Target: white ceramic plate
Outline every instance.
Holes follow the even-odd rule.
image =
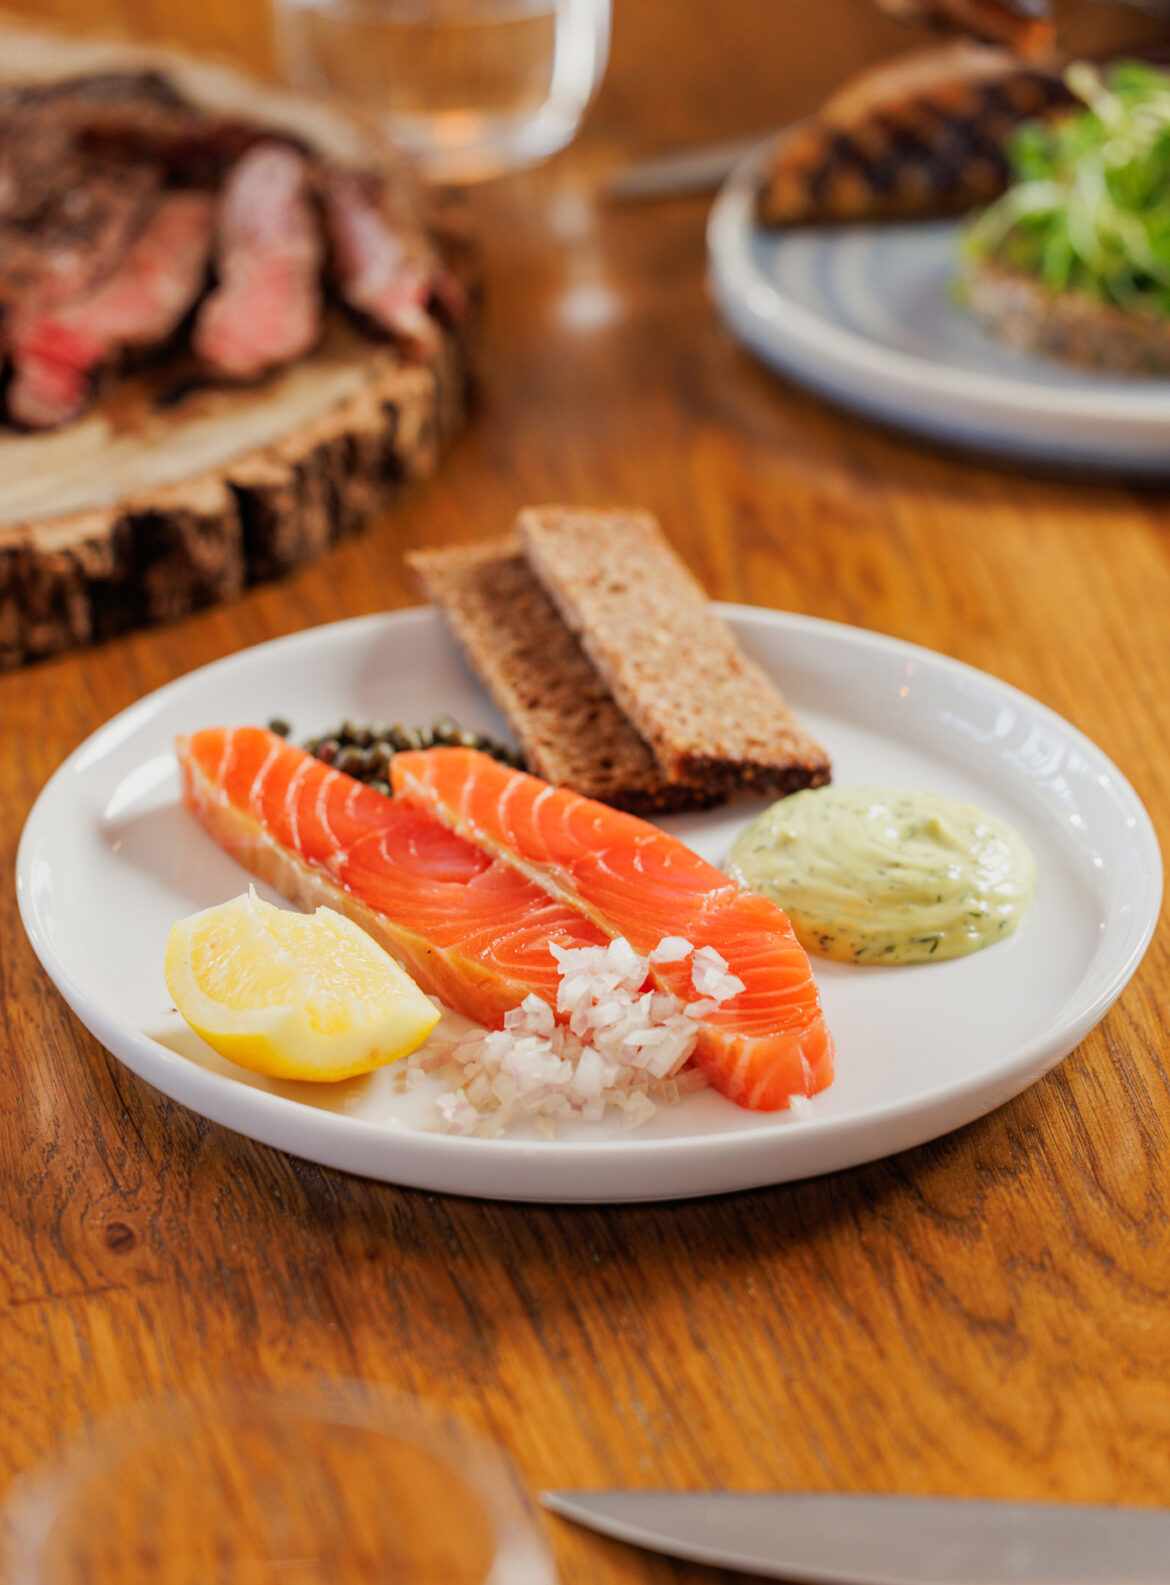
[[[1010,459],[1155,478],[1170,475],[1170,379],[1122,379],[1074,369],[1007,348],[985,332],[952,296],[957,222],[808,227],[769,232],[754,225],[753,199],[760,159],[758,153],[745,160],[727,181],[711,213],[708,234],[711,289],[726,324],[761,358],[790,377],[874,419],[942,441]]]
[[[577,1124],[559,1140],[454,1138],[401,1125],[426,1120],[433,1093],[399,1091],[395,1068],[340,1087],[279,1083],[252,1076],[215,1056],[172,1011],[162,972],[164,942],[175,919],[242,892],[248,878],[188,816],[179,801],[173,737],[200,727],[292,717],[299,733],[325,729],[347,715],[421,723],[446,710],[466,725],[504,735],[502,723],[428,607],[337,624],[266,644],[205,667],[148,697],[104,726],[70,757],[47,785],[28,820],[17,862],[22,916],[37,955],[79,1017],[115,1055],[161,1091],[231,1129],[319,1162],[387,1181],[462,1194],[543,1201],[628,1201],[700,1195],[770,1184],[857,1164],[935,1137],[1005,1102],[1064,1057],[1104,1014],[1137,966],[1152,933],[1161,894],[1161,859],[1147,814],[1123,777],[1089,741],[1045,708],[987,675],[896,640],[808,618],[742,607],[722,607],[746,650],[774,677],[832,755],[837,781],[927,788],[978,803],[1017,824],[1039,861],[1039,895],[1017,934],[977,955],[951,962],[902,968],[857,968],[813,960],[838,1050],[836,1082],[801,1117],[743,1112],[711,1091],[697,1092],[632,1134],[613,1126]],[[717,863],[759,803],[667,822],[680,836]]]

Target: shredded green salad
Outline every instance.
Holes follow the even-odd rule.
[[[1151,312],[1170,319],[1170,75],[1136,62],[1116,64],[1105,74],[1081,62],[1068,68],[1067,85],[1088,107],[1053,124],[1027,123],[1016,131],[1009,152],[1015,184],[965,232],[963,250],[971,262],[989,261],[1036,276],[1052,291],[1078,291],[1130,311]]]

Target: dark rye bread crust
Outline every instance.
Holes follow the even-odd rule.
[[[703,590],[674,553],[650,514],[622,510],[588,511],[553,506],[522,511],[516,527],[529,564],[605,684],[670,779],[698,782],[714,791],[750,790],[783,794],[829,782],[831,765],[823,749],[803,730],[767,676],[743,655],[729,629],[712,609]]]
[[[710,807],[720,796],[711,790],[665,779],[648,748],[621,711],[535,579],[514,535],[480,544],[414,552],[406,558],[428,598],[441,608],[458,642],[516,734],[530,769],[545,779],[633,813],[648,814]]]

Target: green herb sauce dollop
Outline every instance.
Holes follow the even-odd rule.
[[[948,959],[975,952],[1013,933],[1036,893],[1036,861],[1015,829],[975,807],[927,792],[830,786],[799,792],[772,805],[743,831],[731,851],[727,871],[745,886],[774,900],[788,915],[798,938],[808,951],[853,964],[901,964]]]

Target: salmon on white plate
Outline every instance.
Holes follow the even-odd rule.
[[[708,1083],[741,1106],[770,1112],[812,1095],[831,1082],[833,1048],[808,960],[779,907],[742,889],[659,828],[465,749],[435,749],[395,756],[395,798],[373,790],[268,731],[246,727],[200,731],[177,742],[186,804],[212,836],[243,865],[300,906],[328,905],[361,925],[401,961],[422,989],[483,1027],[457,1055],[468,1065],[468,1083],[444,1109],[448,1124],[472,1132],[472,1113],[490,1114],[518,1083],[521,1103],[542,1089],[565,1094],[574,1111],[589,1118],[610,1098],[638,1122],[645,1113],[646,1085]]]

